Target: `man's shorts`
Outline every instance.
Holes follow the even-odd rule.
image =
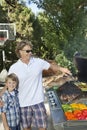
[[[21,116],[23,128],[28,128],[34,126],[32,127],[43,128],[47,128],[47,117],[46,110],[44,104],[45,103],[41,103],[27,107],[21,107]]]

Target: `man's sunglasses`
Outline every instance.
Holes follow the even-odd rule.
[[[29,53],[33,51],[31,50],[20,50],[22,51],[26,51],[24,52]]]

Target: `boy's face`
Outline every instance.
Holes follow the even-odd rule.
[[[8,79],[6,83],[6,85],[8,89],[9,92],[13,91],[15,89],[17,85],[17,83],[11,79]]]

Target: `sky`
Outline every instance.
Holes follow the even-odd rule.
[[[38,9],[36,5],[36,4],[31,3],[33,4],[28,4],[28,7],[32,9],[32,11],[36,16],[40,11],[41,13],[42,9]]]

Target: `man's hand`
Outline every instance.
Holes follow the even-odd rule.
[[[60,71],[65,75],[72,75],[72,74],[68,68],[66,68],[56,65],[52,65],[51,63],[50,69],[54,72]]]
[[[72,74],[69,69],[60,67],[61,72],[65,75],[72,75]]]

